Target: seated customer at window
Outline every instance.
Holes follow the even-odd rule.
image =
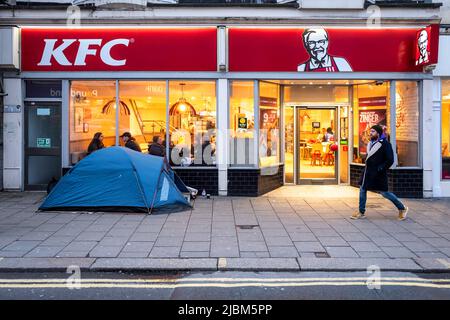
[[[331,127],[328,127],[326,130],[325,139],[326,140],[322,142],[330,142],[334,141],[334,134]]]
[[[163,142],[161,137],[159,136],[154,136],[153,138],[153,142],[149,145],[148,149],[148,153],[151,155],[163,157],[165,156],[165,147],[163,146]]]
[[[103,136],[102,132],[96,132],[94,136],[89,145],[87,151],[87,155],[88,155],[98,150],[105,148],[104,144],[103,143],[104,136]]]
[[[125,145],[125,147],[133,150],[138,152],[142,152],[142,151],[138,143],[137,143],[135,138],[133,137],[132,136],[130,132],[125,132],[120,136]]]

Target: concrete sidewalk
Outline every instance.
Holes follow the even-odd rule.
[[[357,207],[357,188],[334,186],[334,194],[320,187],[310,188],[305,198],[300,197],[304,192],[286,187],[259,198],[216,197],[212,199],[197,199],[193,210],[175,213],[147,215],[140,214],[64,212],[35,213],[45,194],[36,192],[16,193],[0,193],[0,271],[35,270],[64,270],[70,265],[77,265],[86,270],[250,270],[254,271],[343,270],[365,270],[373,264],[384,270],[419,271],[450,271],[450,199],[404,200],[411,210],[406,221],[396,221],[396,209],[386,200],[375,194],[369,196],[367,219],[355,221],[348,218]]]

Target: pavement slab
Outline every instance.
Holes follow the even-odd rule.
[[[164,271],[171,270],[182,271],[180,270],[188,271],[192,270],[201,271],[217,271],[217,259],[204,258],[192,258],[182,259],[178,258],[170,259],[160,259],[138,258],[116,258],[112,259],[104,258],[98,258],[92,266],[90,270],[100,271],[123,270],[157,270]]]

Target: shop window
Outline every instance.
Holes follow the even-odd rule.
[[[255,134],[254,129],[254,81],[232,81],[230,85],[230,166],[254,166],[256,157],[254,155],[254,138]]]
[[[374,125],[381,125],[385,130],[384,134],[390,141],[390,132],[389,83],[387,82],[372,82],[355,84],[353,88],[353,161],[355,163],[365,163],[365,159],[367,154],[367,146],[370,140],[370,128]]]
[[[162,144],[162,148],[154,148],[153,154],[160,154],[160,151],[165,150],[166,142],[166,81],[119,81],[120,108],[119,117],[119,133],[130,132],[133,137],[139,145],[142,151],[146,153],[155,139],[156,143]],[[120,141],[121,145],[124,143]]]
[[[442,80],[442,120],[441,118],[442,125],[442,147],[441,145],[442,151],[442,179],[450,179],[450,152],[449,148],[450,142],[450,86],[450,80]]]
[[[260,82],[259,111],[259,154],[260,166],[263,167],[278,165],[280,161],[280,94],[279,85],[267,82]]]
[[[215,81],[183,81],[177,80],[169,82],[169,131],[170,137],[169,154],[171,164],[175,166],[214,166],[216,162],[216,85]]]
[[[115,101],[115,81],[72,81],[70,89],[69,128],[69,143],[70,161],[72,165],[76,163],[86,156],[89,145],[96,132],[101,132],[103,136],[103,145],[108,146],[115,145],[116,134],[115,129],[115,110],[116,106]]]
[[[420,129],[419,118],[419,95],[418,82],[414,81],[397,81],[396,86],[396,149],[398,161],[397,167],[415,167],[419,166],[419,133]]]

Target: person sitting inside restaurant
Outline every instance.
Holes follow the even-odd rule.
[[[139,145],[136,141],[136,139],[132,136],[130,132],[125,132],[119,137],[121,137],[125,147],[133,150],[138,152],[142,152],[142,151]]]
[[[316,139],[317,140],[321,142],[325,142],[326,136],[326,128],[322,128],[322,132],[320,133],[319,134]]]
[[[334,141],[334,134],[331,127],[329,127],[326,129],[325,140],[322,142],[330,142]]]
[[[103,143],[104,136],[103,136],[102,132],[98,132],[96,133],[95,133],[93,138],[90,143],[87,150],[87,155],[89,155],[94,152],[101,149],[105,148],[104,144]]]
[[[163,146],[163,142],[161,137],[159,136],[155,136],[153,137],[153,141],[150,145],[149,143],[148,152],[151,155],[162,157],[166,156],[165,155],[165,147]]]

